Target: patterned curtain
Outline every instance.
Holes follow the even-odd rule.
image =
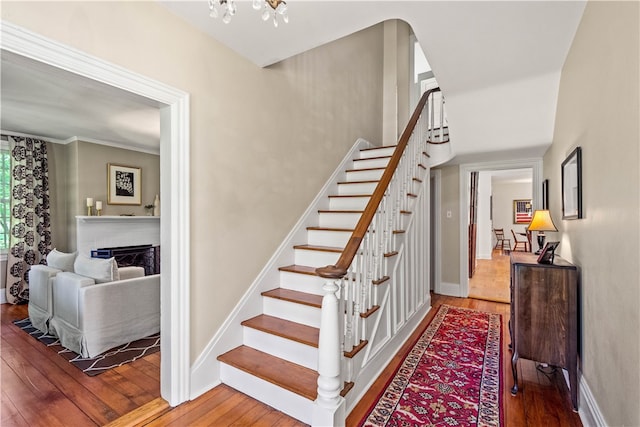
[[[46,262],[46,256],[51,248],[49,185],[48,180],[48,168],[46,142],[37,139],[9,136],[11,156],[11,199],[10,236],[7,269],[6,292],[7,302],[14,304],[23,303],[29,300],[28,279],[28,273],[32,265]]]

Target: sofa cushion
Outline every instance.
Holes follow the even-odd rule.
[[[76,259],[74,265],[75,273],[84,276],[89,277],[94,279],[96,283],[105,283],[119,280],[118,267],[114,257],[108,259],[96,258],[91,258],[80,255]]]
[[[47,264],[48,266],[64,271],[70,272],[74,272],[74,263],[78,252],[66,253],[59,251],[55,248],[46,256]]]

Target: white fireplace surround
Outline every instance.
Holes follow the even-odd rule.
[[[91,251],[96,249],[150,244],[156,246],[160,245],[160,217],[156,216],[76,216],[77,226],[77,250],[79,254],[91,257]]]

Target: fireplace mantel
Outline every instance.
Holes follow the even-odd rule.
[[[150,244],[154,246],[160,245],[160,217],[156,216],[76,216],[77,228],[77,249],[79,254],[90,256],[92,250],[102,248]]]

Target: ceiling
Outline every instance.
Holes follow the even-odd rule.
[[[158,103],[143,97],[13,53],[1,50],[1,83],[0,126],[2,130],[65,141],[75,138],[90,142],[106,143],[116,146],[123,146],[151,153],[159,153],[160,124]]]
[[[542,155],[551,142],[560,72],[583,12],[586,1],[521,1],[505,2],[390,0],[383,1],[293,0],[288,1],[290,22],[276,28],[269,22],[261,22],[260,13],[252,10],[250,1],[239,1],[237,14],[228,25],[209,18],[207,1],[158,1],[164,7],[259,66],[266,66],[389,19],[402,19],[409,23],[422,47],[446,98],[453,149],[458,158],[470,160],[482,155],[492,159]],[[65,140],[74,137],[89,140],[99,140],[155,149],[159,142],[159,106],[143,98],[10,54],[2,52],[2,129]]]

